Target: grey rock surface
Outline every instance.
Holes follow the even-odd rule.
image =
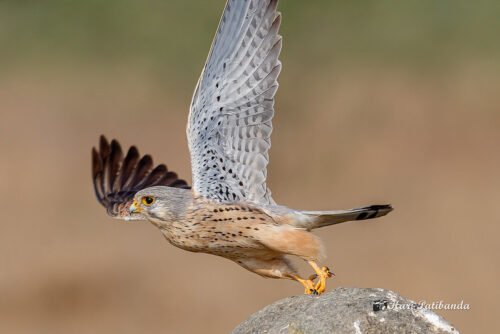
[[[253,315],[234,329],[233,334],[262,333],[298,334],[343,333],[365,334],[386,333],[458,333],[457,329],[441,317],[432,311],[421,307],[416,303],[388,290],[371,288],[367,289],[355,288],[338,288],[319,296],[311,296],[305,295],[286,298],[267,306]]]

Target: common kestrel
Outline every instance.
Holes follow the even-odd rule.
[[[228,0],[205,65],[192,98],[187,129],[193,179],[192,189],[163,165],[154,166],[150,155],[141,156],[135,147],[131,147],[125,157],[118,142],[114,140],[110,143],[102,136],[98,149],[92,149],[92,177],[97,198],[112,217],[127,220],[147,220],[159,228],[167,240],[173,245],[188,251],[208,253],[228,258],[245,268],[264,277],[296,280],[303,285],[307,294],[320,294],[325,291],[326,279],[332,275],[328,268],[316,264],[324,255],[322,243],[310,230],[348,221],[376,218],[388,214],[393,208],[389,205],[374,205],[356,209],[332,211],[302,211],[275,204],[266,183],[268,156],[274,111],[274,97],[278,87],[277,78],[282,66],[278,58],[283,43],[278,31],[282,17],[276,10],[278,0]],[[291,254],[310,263],[315,273],[308,278],[301,278],[288,259]]]

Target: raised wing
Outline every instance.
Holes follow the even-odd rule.
[[[92,148],[92,176],[95,193],[98,200],[107,210],[107,213],[114,218],[128,220],[138,220],[142,219],[138,215],[129,213],[128,209],[132,203],[133,198],[136,192],[148,187],[161,185],[166,186],[182,188],[189,188],[186,181],[179,179],[176,173],[169,171],[165,165],[161,164],[153,168],[154,164],[150,155],[141,156],[135,146],[130,147],[126,156],[124,158],[120,144],[116,140],[112,140],[110,145],[104,136],[101,136],[100,141],[99,150]]]
[[[281,37],[278,33],[281,17],[276,11],[278,0],[228,0],[206,63],[196,88],[191,105],[187,131],[193,174],[193,188],[195,193],[222,202],[247,201],[262,204],[272,204],[271,192],[266,185],[268,154],[272,129],[271,120],[274,114],[274,96],[278,87],[277,78],[282,67],[278,59],[281,48]]]

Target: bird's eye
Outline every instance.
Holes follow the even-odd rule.
[[[142,204],[147,205],[145,206],[149,206],[153,204],[154,202],[154,198],[150,196],[146,196],[142,197]]]

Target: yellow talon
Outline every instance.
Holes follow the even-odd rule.
[[[303,285],[305,289],[304,293],[307,294],[317,295],[318,293],[316,290],[315,285],[312,279],[303,279],[298,276],[293,276],[294,279],[299,282]]]
[[[313,281],[317,279],[318,277],[318,275],[317,274],[313,274],[309,276],[309,280]]]
[[[318,294],[322,294],[326,289],[326,280],[334,275],[332,273],[327,266],[325,266],[321,268],[313,261],[308,261],[308,262],[314,270],[319,278],[319,280],[314,287]]]
[[[296,275],[289,276],[303,285],[305,289],[305,294],[314,295],[319,295],[323,293],[326,289],[326,280],[334,275],[333,274],[329,269],[329,268],[325,266],[321,268],[313,261],[309,261],[309,263],[312,267],[316,273],[311,275],[308,279],[303,279]],[[318,282],[315,285],[314,281],[319,278]]]

